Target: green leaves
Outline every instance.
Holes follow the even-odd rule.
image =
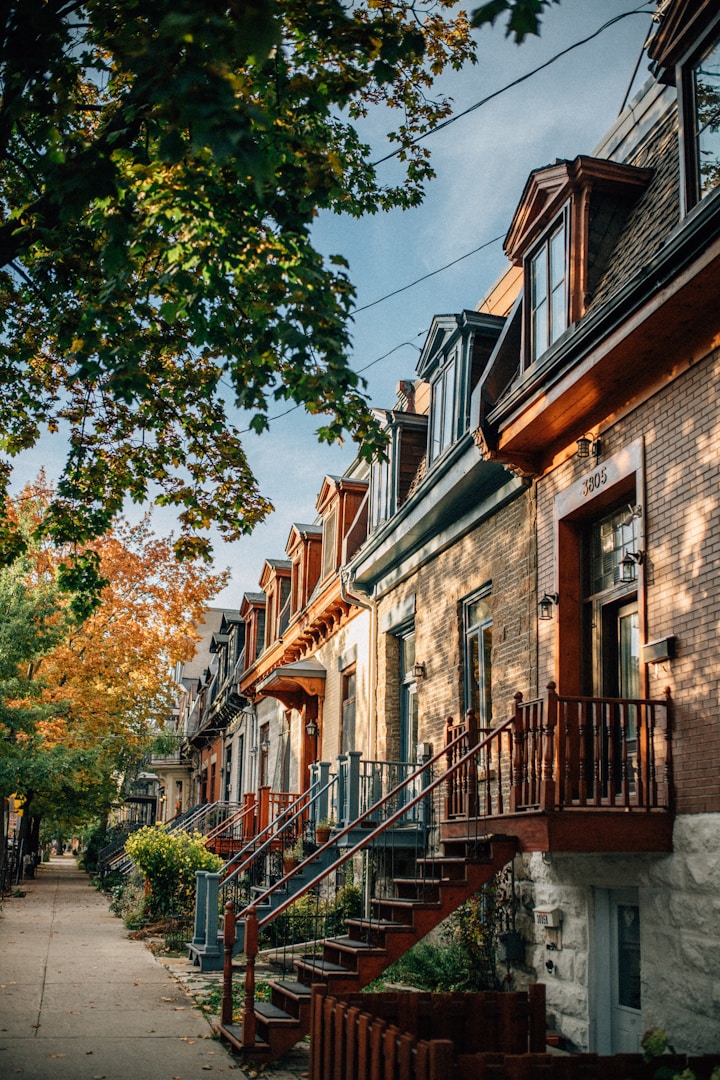
[[[323,208],[356,216],[417,203],[433,170],[416,137],[449,113],[449,101],[430,90],[438,74],[474,58],[468,21],[451,0],[363,0],[350,8],[334,0],[155,0],[87,0],[81,21],[62,0],[10,0],[0,18],[0,203],[7,211],[0,224],[0,447],[9,459],[37,442],[47,428],[69,430],[68,460],[43,530],[58,543],[80,544],[104,531],[127,497],[181,508],[178,554],[208,556],[211,525],[229,539],[243,535],[269,512],[230,414],[231,403],[251,412],[251,430],[264,431],[275,401],[290,401],[318,416],[318,437],[336,441],[349,431],[367,457],[383,442],[363,386],[348,364],[353,286],[340,260],[323,260],[310,241],[313,222]],[[387,186],[379,178],[354,123],[377,103],[399,118],[391,140],[406,168],[405,182]],[[93,596],[100,585],[90,564],[68,567],[68,584]],[[0,529],[0,546],[9,558],[19,551],[11,530]]]
[[[521,44],[528,34],[539,36],[540,32],[541,16],[545,8],[561,0],[489,0],[472,13],[472,26],[479,27],[487,23],[494,25],[496,19],[501,15],[510,12],[506,29],[506,36],[514,35],[516,43]]]

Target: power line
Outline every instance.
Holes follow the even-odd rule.
[[[485,242],[471,251],[455,259],[441,267],[428,273],[417,279],[365,305],[354,309],[353,314],[357,314],[375,306],[388,299],[395,296],[436,275],[453,266],[467,258],[479,252],[502,239],[504,234],[501,234]]]
[[[488,95],[466,109],[439,123],[410,142],[410,146],[416,145],[430,136],[446,128],[460,119],[477,110],[496,98],[542,71],[575,49],[593,40],[615,24],[628,17],[638,14],[653,14],[653,10],[646,8],[640,8],[620,14],[609,20],[588,36],[575,42],[559,52],[535,68]],[[406,145],[391,152],[372,163],[375,167],[396,157],[404,150],[408,150]]]

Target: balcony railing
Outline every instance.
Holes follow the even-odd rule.
[[[520,693],[516,694],[514,716],[492,732],[478,758],[452,773],[446,794],[446,818],[495,817],[511,813],[602,809],[645,812],[672,809],[671,699],[668,691],[660,700],[557,695],[554,682],[549,683],[546,697],[524,702]],[[470,711],[461,725],[448,722],[447,734],[449,763],[477,743],[484,733]],[[457,743],[457,735],[464,731],[465,738]]]

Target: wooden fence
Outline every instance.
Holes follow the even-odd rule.
[[[327,994],[326,985],[313,987],[310,1080],[450,1080],[447,1065],[450,1055],[483,1053],[520,1054],[545,1049],[545,986],[537,983],[526,992],[426,993],[408,993],[352,994],[339,1000]]]
[[[532,985],[527,992],[427,993],[392,992],[348,995],[341,1000],[329,995],[325,984],[313,986],[309,1080],[654,1080],[660,1066],[678,1074],[689,1068],[698,1080],[709,1080],[714,1068],[720,1067],[720,1054],[701,1057],[669,1055],[645,1063],[641,1054],[602,1056],[594,1054],[550,1054],[545,1052],[545,985]]]

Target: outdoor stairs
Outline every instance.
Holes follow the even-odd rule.
[[[296,961],[296,979],[272,981],[270,1002],[255,1002],[256,1037],[254,1045],[243,1045],[241,1026],[231,1024],[217,1024],[219,1034],[230,1042],[248,1061],[269,1062],[282,1055],[310,1032],[312,984],[325,983],[331,996],[339,998],[361,990],[448,916],[510,862],[518,848],[513,837],[494,836],[478,842],[446,841],[442,858],[418,859],[416,878],[394,878],[396,896],[372,900],[371,917],[346,919],[347,935],[324,940],[320,953],[303,956]]]

